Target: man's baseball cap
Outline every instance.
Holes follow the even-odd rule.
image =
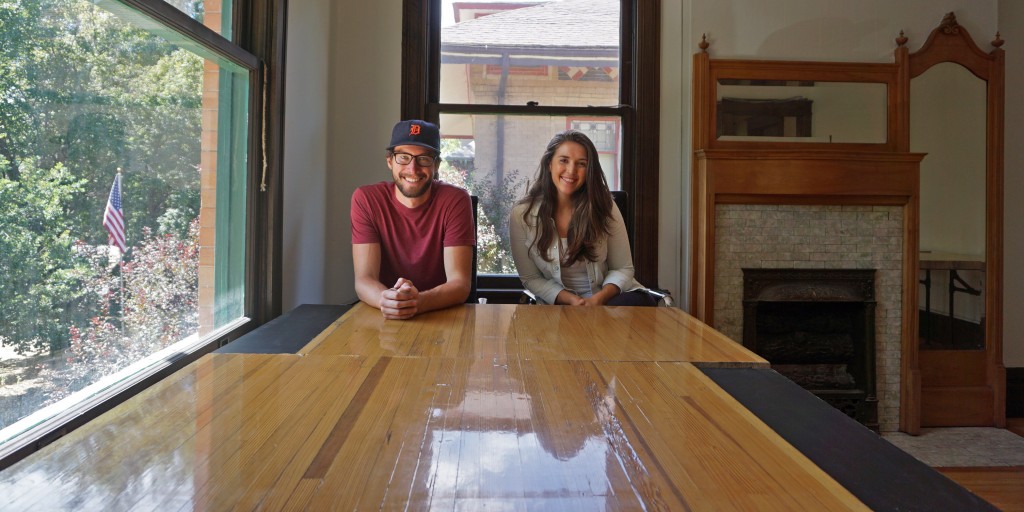
[[[420,120],[405,120],[399,122],[394,126],[390,144],[386,149],[391,150],[397,146],[406,145],[414,145],[431,149],[436,152],[440,152],[440,136],[438,126],[432,123]]]

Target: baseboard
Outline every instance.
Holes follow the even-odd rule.
[[[1006,418],[1024,418],[1024,367],[1018,367],[1014,368],[1006,368]]]

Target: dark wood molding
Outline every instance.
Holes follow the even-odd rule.
[[[405,119],[423,119],[437,122],[436,112],[432,118],[427,112],[428,100],[431,88],[428,74],[433,62],[439,62],[439,46],[440,34],[430,28],[431,10],[440,12],[440,6],[438,2],[418,0],[403,0],[402,36],[401,91],[400,118]],[[422,44],[430,38],[429,44]]]
[[[628,20],[633,26],[632,38],[623,33],[623,48],[630,47],[629,59],[635,68],[633,87],[629,92],[635,107],[635,114],[631,134],[633,151],[631,157],[633,175],[626,177],[634,214],[631,221],[636,242],[633,247],[633,253],[637,280],[650,286],[658,286],[658,234],[659,184],[660,94],[660,21],[661,0],[635,0],[630,19],[623,16],[623,26]],[[623,54],[624,66],[628,57],[624,50]]]
[[[157,23],[139,18],[135,12],[129,11],[124,12],[124,16],[143,28],[158,34],[169,30],[185,36],[190,41],[185,45],[198,45],[211,52],[244,67],[252,69],[259,66],[259,59],[245,47],[235,44],[165,1],[157,0],[118,0],[131,10],[140,12]],[[103,2],[103,8],[116,13],[124,7],[112,2]],[[196,50],[196,46],[190,46],[189,49]],[[240,8],[245,2],[239,2]],[[243,26],[235,23],[236,27]]]
[[[287,0],[252,0],[236,4],[236,40],[239,46],[251,52],[259,59],[261,66],[251,73],[250,146],[250,175],[248,180],[249,206],[248,233],[246,237],[248,248],[248,263],[253,270],[246,275],[247,309],[258,326],[282,314],[283,185],[285,64],[287,13]]]

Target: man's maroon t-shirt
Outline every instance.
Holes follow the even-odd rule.
[[[380,282],[386,286],[393,286],[400,276],[410,279],[416,288],[423,292],[447,282],[443,259],[443,247],[475,245],[475,228],[469,195],[465,190],[449,184],[434,182],[430,196],[426,203],[415,208],[409,208],[401,204],[395,196],[395,183],[384,181],[358,188],[352,196],[351,211],[352,244],[379,243],[381,248]]]

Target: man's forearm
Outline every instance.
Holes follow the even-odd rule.
[[[417,304],[417,308],[419,312],[431,311],[445,308],[457,304],[464,303],[467,299],[471,290],[470,286],[468,282],[447,282],[432,289],[420,292]]]
[[[357,278],[355,285],[358,298],[365,303],[380,310],[381,293],[388,288],[376,279],[366,278]]]

